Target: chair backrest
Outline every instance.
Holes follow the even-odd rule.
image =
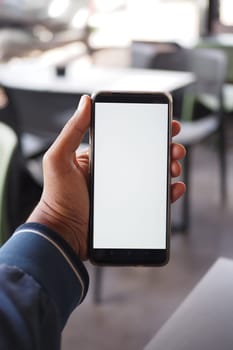
[[[131,67],[136,68],[162,69],[169,70],[178,70],[183,71],[187,70],[184,65],[184,61],[182,58],[183,54],[185,54],[185,50],[176,43],[174,42],[147,42],[133,41],[131,45]]]
[[[200,48],[190,50],[187,58],[188,62],[187,63],[188,69],[194,73],[196,79],[195,84],[187,88],[184,97],[182,112],[182,118],[187,120],[195,118],[201,118],[201,114],[206,115],[208,110],[213,112],[220,117],[222,116],[222,109],[223,111],[222,100],[223,86],[226,78],[227,68],[227,59],[225,54],[221,50],[207,49],[198,49]]]
[[[188,49],[181,47],[176,47],[175,49],[167,52],[162,52],[158,54],[158,55],[154,57],[151,63],[152,67],[156,69],[168,70],[181,71],[189,71],[190,67],[189,66],[189,59],[188,61],[189,55],[189,49]]]
[[[2,86],[7,96],[9,103],[9,108],[11,116],[16,116],[18,124],[18,132],[20,136],[23,133],[28,133],[38,135],[46,138],[47,137],[56,136],[65,122],[70,117],[77,107],[77,103],[79,98],[78,94],[71,93],[63,94],[65,93],[31,90],[30,90],[8,86]]]
[[[198,94],[208,94],[220,98],[222,93],[222,88],[224,83],[226,79],[227,67],[227,60],[226,56],[222,51],[213,49],[195,49],[190,52],[190,68],[194,73],[196,77],[196,82],[195,89]]]
[[[7,195],[6,191],[7,187],[7,180],[9,172],[11,162],[15,150],[17,145],[17,137],[14,131],[8,126],[0,122],[0,245],[4,242],[7,237],[8,233],[7,212]]]

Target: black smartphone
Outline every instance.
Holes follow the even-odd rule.
[[[90,166],[91,177],[90,206],[89,256],[92,263],[99,265],[131,265],[158,266],[166,264],[169,258],[170,224],[170,155],[172,100],[169,94],[164,93],[112,92],[99,92],[92,96],[92,116],[90,132],[90,143],[91,147]]]

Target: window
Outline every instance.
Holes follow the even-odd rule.
[[[233,26],[233,1],[231,0],[221,0],[220,3],[220,22],[224,25],[229,26]]]
[[[147,39],[161,41],[174,41],[186,45],[191,45],[197,41],[201,32],[201,10],[205,3],[205,1],[186,0],[144,0],[143,2],[139,0],[128,0],[131,19],[131,34],[134,39],[143,40]]]
[[[128,43],[132,40],[148,41],[174,41],[182,45],[191,46],[196,43],[203,32],[203,27],[207,6],[208,0],[123,0],[113,1],[118,4],[118,8],[111,6],[109,1],[107,2],[108,6],[104,12],[103,4],[107,5],[105,0],[100,0],[94,2],[102,4],[102,8],[92,17],[90,23],[95,29],[95,34],[101,34],[101,40],[108,42],[112,45],[116,42]]]

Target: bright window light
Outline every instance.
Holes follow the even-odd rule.
[[[233,15],[232,17],[233,9],[233,4],[232,0],[222,0],[220,3],[220,18],[222,23],[226,25],[233,25]]]
[[[126,0],[110,0],[112,1],[106,0],[95,0],[94,3],[94,4],[98,11],[108,12],[108,11],[110,12],[116,9],[117,7],[124,6],[126,2]]]
[[[69,6],[70,2],[70,0],[53,0],[50,5],[48,11],[49,16],[53,18],[56,18],[60,16],[66,11]]]
[[[186,46],[193,45],[198,40],[199,34],[199,15],[198,2],[191,0],[168,0],[164,1],[160,0],[143,0],[143,7],[141,0],[128,0],[129,18],[129,27],[131,31],[131,38],[135,40],[169,41],[174,41]]]
[[[84,28],[87,22],[88,17],[89,13],[87,8],[82,8],[78,10],[74,16],[71,22],[71,25],[76,28]]]

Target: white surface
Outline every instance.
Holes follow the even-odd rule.
[[[220,258],[217,261],[172,316],[149,343],[144,350],[195,350],[199,349],[208,350],[232,350],[233,346],[233,261],[225,258]]]
[[[167,138],[168,132],[168,104],[163,104],[96,103],[95,132],[94,211],[94,248],[104,248],[161,249],[166,249],[166,210],[168,161],[167,156],[168,142]]]
[[[67,68],[67,73],[65,77],[57,77],[55,71],[55,67],[51,65],[47,65],[43,62],[35,60],[20,60],[4,64],[0,64],[0,83],[6,86],[32,90],[60,92],[67,93],[87,93],[91,94],[96,91],[105,90],[121,90],[144,91],[172,91],[187,85],[194,81],[194,77],[193,73],[183,72],[161,71],[140,69],[132,69],[128,68],[122,69],[107,69],[85,64],[82,68],[74,64],[70,64]]]

